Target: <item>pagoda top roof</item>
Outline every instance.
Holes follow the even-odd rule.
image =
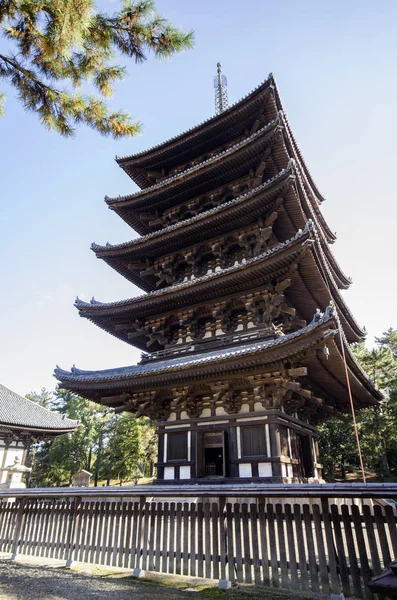
[[[190,147],[196,147],[206,138],[213,139],[219,131],[232,132],[236,123],[243,121],[246,114],[252,114],[263,101],[263,93],[273,92],[278,110],[284,112],[281,97],[274,76],[271,72],[263,82],[224,111],[205,120],[201,123],[190,128],[182,133],[139,153],[123,157],[116,157],[116,161],[125,171],[142,189],[152,185],[142,170],[153,165],[163,165],[170,161],[173,157],[183,155]],[[308,181],[319,201],[325,200],[319,192],[305,163],[301,153],[288,124],[288,131],[295,150],[301,163]]]
[[[223,131],[227,132],[236,121],[236,116],[240,120],[244,113],[253,114],[250,105],[256,100],[260,101],[263,93],[273,89],[274,78],[271,72],[266,79],[253,90],[219,114],[211,116],[200,123],[169,139],[141,152],[121,157],[116,156],[115,159],[119,166],[142,187],[146,187],[145,177],[141,173],[141,169],[151,165],[165,162],[174,156],[182,154],[194,144],[196,146],[207,138],[213,138],[214,134]]]
[[[69,419],[59,413],[49,410],[30,400],[19,395],[0,384],[0,425],[5,425],[10,428],[14,428],[54,433],[64,433],[72,431],[79,425],[79,421]]]
[[[121,205],[133,203],[139,205],[146,205],[146,197],[151,195],[155,191],[159,191],[155,198],[156,206],[161,202],[160,194],[168,186],[180,183],[185,183],[186,176],[195,175],[200,175],[200,172],[208,166],[214,167],[221,165],[223,169],[225,157],[232,156],[241,149],[247,147],[252,153],[252,142],[259,139],[276,130],[277,126],[281,125],[283,116],[282,111],[279,111],[275,118],[267,123],[257,131],[237,142],[229,147],[206,159],[179,172],[165,178],[160,181],[135,192],[124,196],[120,196],[112,198],[106,196],[105,201],[110,207],[117,207]]]
[[[245,367],[245,357],[252,368],[257,355],[260,365],[287,358],[326,341],[331,345],[330,359],[326,371],[332,375],[336,369],[340,378],[343,373],[341,362],[342,358],[337,346],[338,335],[337,320],[334,309],[331,305],[318,321],[313,320],[309,325],[295,332],[275,338],[252,342],[232,347],[213,350],[189,356],[182,356],[119,368],[97,371],[90,371],[72,368],[70,372],[57,367],[54,372],[54,376],[61,381],[61,385],[67,388],[84,390],[85,394],[92,389],[92,398],[100,383],[100,388],[114,389],[120,384],[124,387],[134,383],[139,386],[141,381],[157,377],[166,378],[169,384],[175,377],[186,380],[186,371],[193,369],[195,376],[204,369],[207,374],[211,371],[214,364],[219,375],[219,363],[240,368]],[[343,341],[349,369],[353,379],[352,383],[353,395],[361,405],[375,404],[383,395],[377,390],[351,354],[347,344]],[[342,385],[340,379],[336,388]],[[90,383],[96,386],[91,389]],[[301,358],[303,364],[305,359]]]

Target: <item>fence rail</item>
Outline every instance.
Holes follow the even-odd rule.
[[[121,567],[269,585],[293,590],[331,592],[364,598],[372,597],[366,585],[372,577],[379,574],[397,555],[397,517],[395,509],[357,498],[397,497],[397,486],[373,486],[371,495],[368,486],[324,486],[308,486],[311,495],[301,496],[302,486],[248,486],[244,486],[244,495],[239,492],[241,486],[218,486],[174,488],[157,487],[81,489],[14,490],[0,493],[0,551],[42,557]],[[355,501],[342,499],[352,495],[352,487],[356,489]]]

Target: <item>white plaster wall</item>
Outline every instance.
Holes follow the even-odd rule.
[[[13,465],[16,457],[19,457],[22,463],[22,460],[24,451],[23,447],[15,448],[15,443],[10,446],[7,452],[6,460],[4,465],[5,467]],[[0,472],[0,483],[5,483],[7,479],[7,471],[2,471],[4,472]],[[4,450],[2,450],[2,454],[1,461],[4,455]],[[0,466],[2,463],[0,461]]]
[[[242,477],[252,477],[252,468],[250,463],[242,463],[240,464],[239,465],[239,476]]]
[[[164,470],[164,479],[167,480],[174,479],[174,467],[165,467]]]
[[[189,466],[181,466],[180,469],[180,479],[190,479],[191,475],[191,467]]]
[[[259,477],[272,477],[272,464],[270,463],[258,463],[258,471]]]

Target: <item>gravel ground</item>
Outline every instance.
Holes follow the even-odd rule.
[[[51,564],[41,564],[25,561],[12,562],[8,559],[0,559],[0,600],[11,600],[104,600],[165,600],[193,598],[197,600],[203,597],[201,593],[195,593],[194,587],[189,591],[185,591],[153,582],[133,580],[125,571],[121,573],[102,569],[82,570],[67,569]]]
[[[180,599],[201,600],[217,599],[222,600],[328,600],[322,594],[304,594],[297,592],[287,592],[269,587],[257,587],[250,585],[241,585],[224,592],[217,589],[217,582],[213,580],[150,573],[145,580],[132,579],[130,570],[92,566],[80,564],[71,569],[65,569],[63,561],[22,556],[15,562],[11,561],[8,555],[1,553],[0,558],[0,600],[176,600]]]

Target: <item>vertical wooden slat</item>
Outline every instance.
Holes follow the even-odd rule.
[[[141,543],[140,549],[142,570],[147,570],[148,548],[148,539],[150,511],[150,504],[146,501],[143,508],[143,543]]]
[[[383,567],[386,568],[390,563],[392,561],[390,552],[389,545],[386,534],[385,527],[383,512],[381,506],[374,504],[373,508],[380,546],[382,551],[383,563]]]
[[[344,503],[341,508],[343,524],[344,526],[344,532],[349,559],[349,566],[353,587],[353,592],[356,597],[362,597],[362,591],[359,570],[356,551],[352,529],[352,519],[349,511],[349,507]]]
[[[181,538],[182,524],[182,503],[178,501],[176,512],[176,551],[175,566],[175,570],[176,574],[181,574],[181,550],[182,542]]]
[[[45,506],[45,501],[41,500],[38,507],[38,517],[36,533],[36,537],[34,551],[34,556],[39,556],[40,554],[43,535],[44,522]]]
[[[104,544],[103,537],[103,525],[105,516],[106,506],[107,503],[104,501],[100,502],[99,511],[99,517],[98,534],[96,546],[95,559],[95,564],[101,564],[102,560],[101,558],[104,552],[103,548]]]
[[[267,506],[268,525],[269,539],[269,543],[271,560],[272,582],[273,587],[279,587],[278,561],[277,552],[277,546],[275,528],[274,516],[273,505],[269,503]]]
[[[114,543],[113,545],[115,530],[116,504],[116,502],[110,502],[110,510],[108,515],[109,523],[108,530],[107,549],[106,564],[110,566],[110,565],[115,566],[113,560],[113,551]]]
[[[132,543],[132,536],[133,514],[133,502],[129,501],[125,503],[125,509],[123,523],[123,528],[125,529],[124,546],[124,551],[122,567],[127,568],[131,565]]]
[[[171,502],[170,505],[169,531],[169,568],[168,573],[174,573],[175,557],[174,558],[175,525],[175,503]]]
[[[320,577],[321,585],[323,593],[328,594],[330,591],[330,587],[328,575],[328,567],[326,559],[321,516],[319,507],[316,503],[313,506],[313,520],[315,528],[316,539],[317,543],[317,550],[319,562],[320,572]]]
[[[169,544],[168,540],[169,518],[169,506],[168,502],[164,502],[163,509],[163,519],[164,523],[163,528],[163,549],[161,565],[161,571],[164,573],[170,572],[167,567],[168,561],[168,554]]]
[[[190,514],[189,507],[189,503],[185,502],[183,505],[183,546],[182,550],[183,560],[183,575],[189,575],[189,520]]]
[[[124,566],[125,562],[126,553],[128,553],[128,548],[126,543],[127,529],[127,517],[129,502],[124,499],[122,499],[120,507],[120,529],[119,540],[118,567],[121,568]]]
[[[390,506],[385,506],[385,511],[386,521],[388,525],[389,534],[391,541],[394,559],[397,559],[397,540],[396,517],[393,508]]]
[[[112,562],[113,566],[122,566],[118,563],[121,561],[122,555],[120,540],[121,522],[120,524],[121,518],[122,504],[120,501],[116,503],[115,510],[113,530],[114,532],[112,543],[113,549],[112,547],[113,553]]]
[[[218,504],[214,502],[211,507],[212,529],[213,551],[213,579],[219,579],[219,564],[220,560],[219,551],[219,517]]]
[[[370,550],[372,566],[373,574],[375,576],[380,574],[381,570],[380,560],[379,558],[380,554],[375,535],[373,523],[373,518],[370,507],[367,505],[363,505],[363,514],[367,535]]]
[[[141,501],[134,501],[133,508],[133,522],[132,526],[131,547],[131,569],[135,568],[139,568],[140,562],[141,535],[142,533],[142,516],[143,506]]]
[[[298,551],[299,555],[299,572],[300,580],[302,584],[302,590],[307,591],[310,589],[308,573],[308,568],[306,556],[305,541],[303,533],[303,527],[302,522],[303,516],[300,504],[294,504],[293,508]],[[310,520],[310,514],[309,517]]]
[[[232,507],[231,503],[226,503],[226,515],[227,549],[228,573],[228,578],[230,581],[234,581],[236,577],[235,570],[235,556],[233,540],[233,520]]]
[[[226,579],[226,568],[227,546],[227,542],[225,520],[225,500],[222,496],[219,499],[219,517],[220,545],[220,579]]]
[[[106,547],[107,542],[109,522],[109,515],[110,505],[109,501],[104,503],[102,518],[102,525],[101,530],[102,534],[101,545],[101,549],[100,564],[104,565],[106,560],[107,546]]]
[[[235,534],[235,549],[236,571],[236,577],[238,582],[243,582],[243,570],[242,547],[241,524],[241,519],[240,506],[237,502],[234,505],[234,512]]]
[[[244,558],[244,579],[245,583],[252,583],[251,564],[250,540],[249,533],[248,507],[247,503],[243,503],[241,508],[242,512],[242,528],[243,536]]]
[[[310,586],[312,591],[319,591],[318,572],[317,565],[317,561],[314,543],[313,529],[312,520],[312,516],[310,510],[310,505],[304,504],[302,508],[304,525],[305,536],[307,547],[307,554],[309,563],[310,579]]]
[[[341,589],[340,587],[340,583],[337,571],[336,555],[333,536],[332,527],[330,519],[328,498],[321,498],[322,513],[326,544],[328,552],[328,561],[331,579],[331,588],[334,593],[339,594]]]
[[[289,556],[288,555],[290,569],[291,579],[291,588],[295,590],[299,589],[298,580],[297,563],[295,541],[295,537],[293,523],[292,509],[290,504],[286,504],[284,507],[285,518],[286,528],[286,535],[288,552]]]
[[[197,536],[196,529],[196,503],[192,502],[190,505],[190,576],[196,576],[196,534]]]
[[[276,517],[279,549],[281,577],[281,584],[283,588],[288,588],[289,584],[286,550],[283,513],[283,506],[279,503],[275,506]]]
[[[251,528],[252,550],[253,563],[254,577],[254,582],[258,585],[262,583],[260,560],[259,551],[258,528],[258,516],[256,504],[251,503],[250,508],[250,520]]]
[[[265,501],[261,497],[259,500],[259,521],[260,529],[261,551],[261,556],[263,584],[268,586],[269,582],[269,548],[267,532],[266,511]]]
[[[203,506],[200,501],[197,505],[197,573],[198,577],[204,577],[204,570],[203,541]]]
[[[97,532],[98,516],[98,512],[99,502],[93,501],[89,501],[89,518],[88,522],[87,527],[89,531],[88,543],[85,550],[83,560],[88,563],[94,563],[93,559],[95,555],[95,548]]]
[[[364,587],[366,594],[371,596],[366,585],[370,581],[371,577],[371,572],[369,566],[366,544],[365,543],[363,526],[359,509],[359,507],[355,505],[352,505],[351,509],[354,528],[360,560],[360,573],[365,585]]]
[[[52,558],[54,558],[55,549],[55,545],[56,539],[55,540],[56,518],[56,502],[54,499],[51,506],[51,515],[49,528],[48,535],[48,550],[46,556]]]
[[[204,505],[204,540],[205,562],[205,578],[211,578],[211,543],[210,520],[210,504],[207,500]]]
[[[150,519],[149,542],[148,567],[149,572],[154,570],[154,558],[155,550],[157,543],[155,534],[156,526],[156,520],[157,506],[155,502],[152,502],[150,509]]]
[[[158,501],[156,512],[157,510],[156,533],[155,560],[154,564],[154,568],[156,572],[160,572],[161,558],[162,553],[167,551],[167,549],[163,542],[161,537],[161,533],[163,522],[163,503]]]
[[[80,542],[79,547],[76,551],[76,557],[80,562],[84,562],[84,558],[86,550],[89,546],[89,542],[90,526],[88,516],[89,512],[90,504],[89,502],[84,502],[81,507],[80,530]]]
[[[340,576],[342,584],[342,588],[344,595],[348,597],[351,595],[351,591],[346,557],[347,553],[347,549],[344,545],[341,526],[341,519],[337,505],[334,504],[330,507],[331,509],[332,520],[335,537]]]

